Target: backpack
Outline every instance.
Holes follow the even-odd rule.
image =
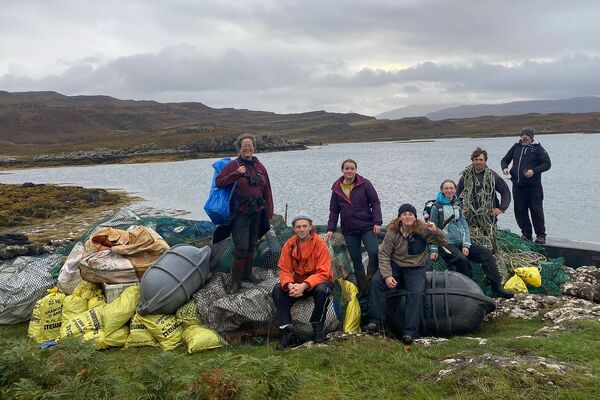
[[[235,191],[236,183],[224,188],[216,188],[216,178],[222,170],[231,160],[228,156],[216,161],[212,165],[214,172],[210,192],[207,200],[204,205],[204,210],[214,224],[219,225],[227,221],[231,213],[230,208],[230,201],[232,196]]]
[[[427,201],[424,206],[423,212],[423,216],[425,220],[425,221],[430,222],[431,211],[434,206],[437,208],[438,214],[438,220],[436,221],[431,221],[437,224],[436,225],[436,226],[440,226],[444,223],[443,218],[443,205],[436,200],[432,199]]]

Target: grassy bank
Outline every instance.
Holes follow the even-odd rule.
[[[136,199],[121,192],[98,189],[91,189],[75,186],[64,186],[48,184],[25,184],[21,185],[11,184],[0,184],[0,234],[11,232],[25,233],[32,241],[44,242],[52,239],[77,238],[104,216],[112,215],[118,209],[132,203]]]
[[[89,346],[75,340],[62,343],[58,348],[40,350],[26,339],[26,324],[0,327],[0,398],[42,399],[53,398],[86,399],[101,398],[124,399],[148,398],[165,399],[244,399],[267,398],[319,399],[515,399],[600,399],[600,347],[598,343],[599,322],[577,322],[567,331],[556,332],[547,337],[518,337],[532,335],[545,324],[541,319],[527,321],[501,317],[483,324],[476,336],[486,339],[485,343],[472,338],[455,337],[448,341],[430,346],[416,344],[409,353],[404,352],[400,341],[384,337],[362,336],[329,342],[328,346],[280,352],[276,351],[273,343],[266,345],[230,347],[189,355],[181,347],[172,352],[143,348],[138,349],[95,351]],[[445,374],[439,372],[448,369],[448,359],[474,358],[484,353],[517,361],[515,365],[503,368],[467,362],[465,367]],[[536,356],[550,358],[548,366],[530,361]],[[552,362],[568,363],[569,367],[563,370],[553,367]]]

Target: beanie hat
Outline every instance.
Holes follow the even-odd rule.
[[[412,204],[406,203],[400,206],[398,210],[398,216],[399,216],[404,212],[408,211],[414,214],[415,218],[417,217],[417,213],[416,209]]]
[[[311,224],[313,223],[313,219],[304,211],[302,211],[294,217],[291,222],[292,226],[293,227],[297,221],[302,220],[306,220],[310,222]]]
[[[525,127],[520,131],[520,135],[526,135],[530,137],[533,140],[535,133],[535,129],[530,127]]]

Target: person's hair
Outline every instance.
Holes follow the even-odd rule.
[[[355,161],[352,159],[347,159],[343,161],[341,165],[341,169],[343,172],[344,166],[347,163],[353,163],[355,165],[355,169],[357,169],[357,165],[356,161]]]
[[[443,189],[444,184],[447,183],[452,183],[455,188],[457,188],[457,184],[452,180],[451,179],[447,179],[443,181],[440,185],[440,191],[444,190]]]
[[[423,235],[425,231],[425,226],[423,221],[417,218],[416,217],[415,221],[411,227],[405,227],[404,229],[406,234],[411,235],[409,234],[414,234]],[[402,222],[399,216],[391,221],[388,225],[388,229],[390,229],[394,231],[399,232],[402,225]]]
[[[254,135],[248,134],[240,134],[235,141],[236,148],[238,152],[241,150],[241,142],[246,139],[250,139],[252,142],[254,148],[256,151],[256,139]]]
[[[472,152],[471,156],[471,160],[473,160],[483,154],[486,162],[488,159],[488,155],[487,151],[482,149],[479,147],[478,147]]]

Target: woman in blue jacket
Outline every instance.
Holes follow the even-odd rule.
[[[382,216],[379,198],[371,182],[358,174],[356,161],[347,158],[342,164],[343,175],[332,184],[332,191],[328,224],[327,240],[331,239],[337,227],[338,217],[341,221],[341,228],[354,268],[360,291],[359,297],[365,296],[368,291],[368,282],[378,268],[378,241],[376,235],[380,233],[382,222]],[[369,260],[366,274],[362,263],[361,248],[361,241],[366,248]]]
[[[459,206],[456,191],[457,187],[455,182],[449,179],[442,182],[435,204],[432,206],[430,219],[438,228],[442,228],[448,234],[448,244],[440,249],[436,246],[431,246],[431,260],[437,260],[440,253],[445,262],[453,269],[471,278],[473,277],[470,261],[481,264],[484,272],[490,283],[492,291],[498,296],[505,298],[512,298],[514,294],[504,290],[494,256],[488,248],[471,242],[470,237],[469,227]]]

